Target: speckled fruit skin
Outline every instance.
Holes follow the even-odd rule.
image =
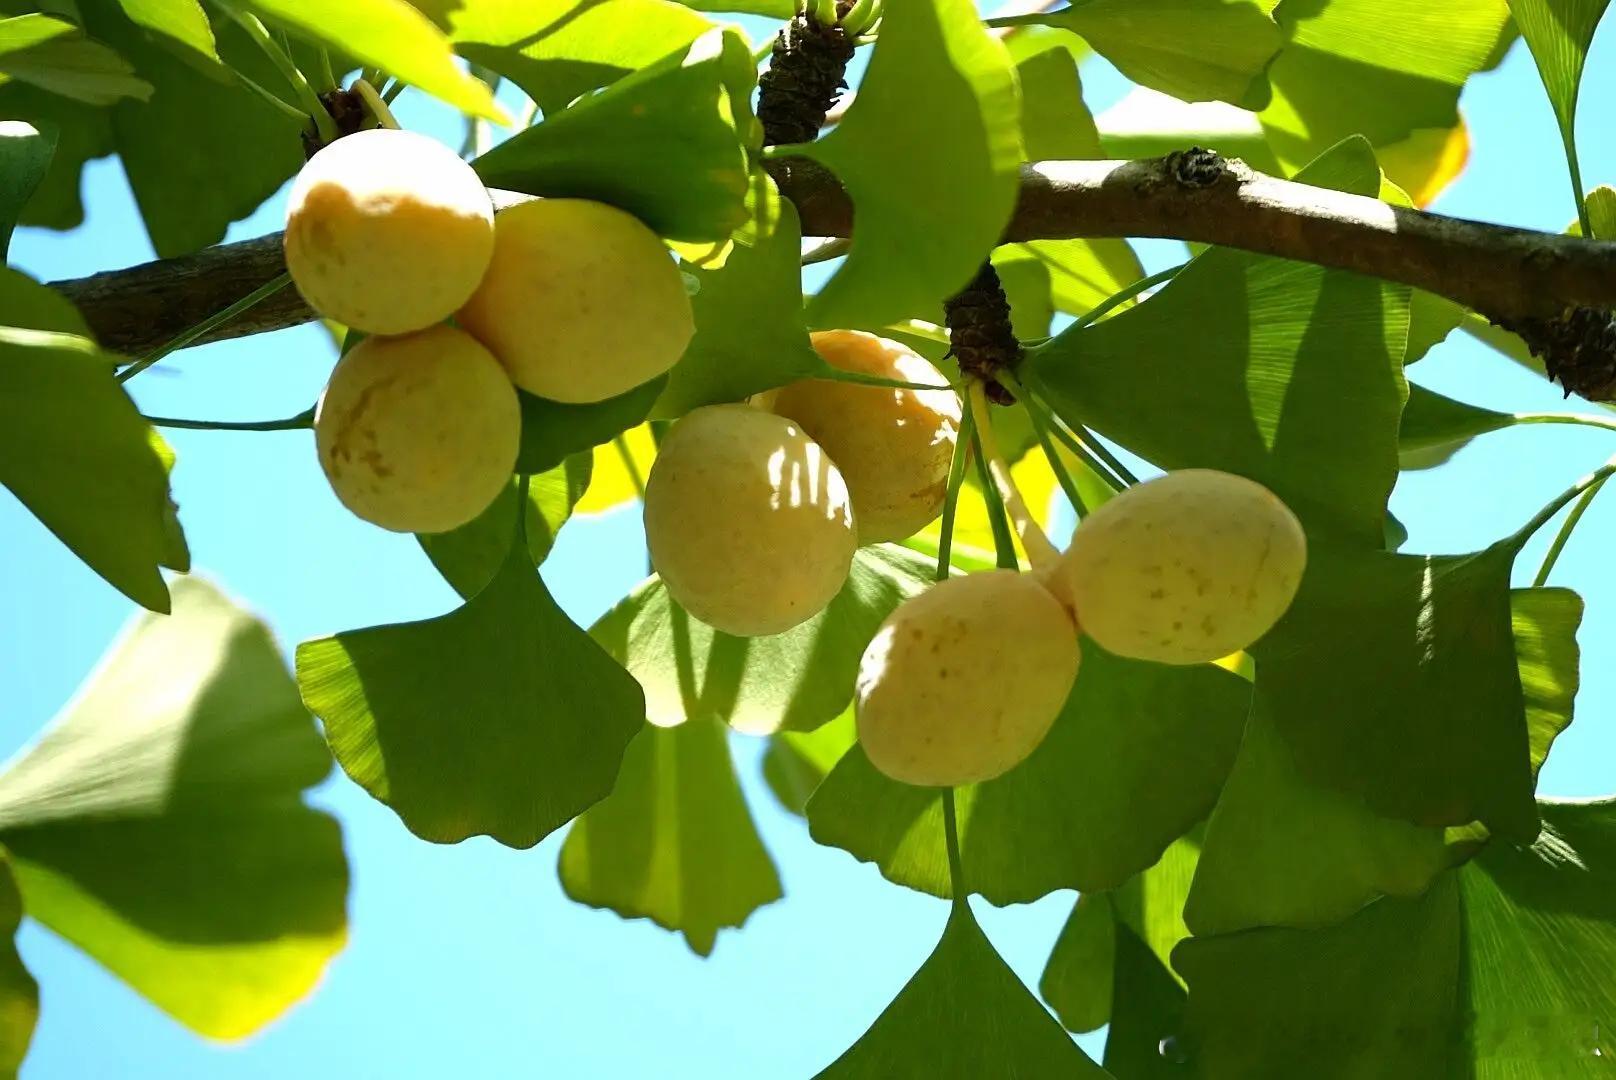
[[[469,522],[488,506],[508,482],[515,465],[520,435],[520,410],[514,389],[500,364],[471,336],[444,324],[407,336],[366,338],[339,362],[316,411],[315,430],[319,459],[339,500],[358,517],[392,531],[427,533],[447,531]]]
[[[922,529],[940,514],[961,417],[959,399],[952,390],[914,391],[809,379],[785,386],[772,395],[771,410],[796,422],[836,460],[849,485],[862,544],[903,540]],[[929,361],[900,343],[861,331],[835,330],[812,334],[813,346],[830,365],[839,369],[920,384],[945,385],[948,380]]]
[[[423,329],[452,315],[475,292],[495,251],[492,202],[476,173],[445,146],[426,136],[401,130],[377,129],[346,136],[321,149],[303,168],[291,189],[285,236],[286,265],[299,292],[319,314],[367,333],[395,335]]]
[[[677,422],[664,437],[646,483],[644,516],[651,561],[673,598],[694,617],[719,630],[741,637],[781,633],[822,611],[844,585],[858,541],[846,482],[827,454],[791,421],[746,405],[719,405],[696,409]]]
[[[891,778],[918,786],[954,786],[994,779],[1023,761],[1040,745],[1067,700],[1077,676],[1081,651],[1070,612],[1034,577],[1011,570],[995,570],[949,579],[900,605],[883,624],[862,657],[856,684],[856,719],[860,744],[873,764]]]
[[[1213,470],[1182,470],[1131,488],[1092,512],[1078,528],[1060,566],[1080,626],[1102,647],[1121,656],[1173,664],[1190,664],[1214,660],[1250,647],[1272,628],[1293,601],[1306,565],[1306,537],[1294,514],[1270,491],[1249,479]]]
[[[693,314],[681,275],[662,241],[637,218],[612,206],[578,199],[541,199],[506,210],[497,218],[494,257],[485,278],[460,313],[458,323],[484,343],[504,363],[517,386],[534,394],[566,403],[591,403],[614,397],[666,372],[678,361],[694,333]]]

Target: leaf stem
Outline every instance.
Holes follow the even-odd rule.
[[[339,135],[334,120],[321,102],[311,85],[284,48],[276,42],[262,22],[254,15],[238,8],[234,2],[225,2],[220,5],[239,24],[287,80],[307,114],[306,119],[313,124],[322,143],[334,141]]]
[[[952,901],[956,908],[967,905],[968,892],[966,886],[958,830],[955,790],[951,787],[944,789],[942,799],[945,841],[949,865]]]
[[[1022,393],[1012,377],[1002,371],[996,376],[1023,404],[1029,414],[1034,432],[1049,465],[1063,491],[1080,518],[1087,515],[1088,508],[1069,472],[1062,461],[1049,436],[1049,421],[1040,402]]]
[[[316,73],[321,82],[320,91],[326,91],[335,89],[340,85],[336,77],[328,49],[322,47],[317,50],[317,68]]]
[[[970,379],[967,385],[973,411],[982,417],[977,426],[977,435],[985,469],[998,491],[1003,510],[1019,537],[1031,563],[1035,568],[1053,563],[1059,558],[1059,551],[1050,541],[1028,509],[996,441],[984,387],[980,380]]]
[[[388,105],[370,82],[362,78],[354,82],[351,89],[361,97],[367,108],[382,128],[394,130],[398,130],[400,126]]]
[[[880,388],[904,389],[918,391],[953,391],[957,388],[950,384],[920,384],[836,368],[827,364],[812,373],[809,378],[849,383]]]
[[[613,444],[624,466],[639,500],[644,501],[646,492],[645,483],[624,434],[620,432],[612,438]]]
[[[1609,478],[1608,476],[1597,481],[1582,492],[1560,529],[1547,552],[1533,583],[1533,588],[1541,588],[1547,583],[1560,557],[1582,518]]]
[[[190,327],[163,345],[127,366],[117,376],[118,381],[125,382],[149,368],[173,352],[186,348],[204,336],[290,284],[290,274],[283,272],[277,276],[215,314]]]
[[[941,520],[935,580],[939,582],[948,579],[951,569],[952,546],[959,496],[969,462],[974,436],[974,416],[968,398],[963,404],[962,419],[951,462]]]
[[[801,256],[800,265],[805,267],[834,259],[847,254],[851,249],[851,239],[838,237],[827,239]]]
[[[267,103],[301,124],[307,123],[308,118],[304,113],[272,91],[258,83],[240,71],[232,69],[234,75],[242,85],[259,96]]]
[[[312,406],[295,416],[270,421],[211,421],[143,415],[143,419],[156,426],[176,429],[234,431],[276,431],[308,429],[312,427],[316,409]]]
[[[1546,413],[1515,413],[1512,418],[1516,424],[1560,424],[1593,427],[1616,431],[1616,416],[1604,416],[1593,414],[1566,412],[1548,412]]]
[[[843,31],[850,38],[855,38],[874,23],[881,14],[881,0],[857,0],[842,20]]]
[[[1075,319],[1072,328],[1081,329],[1092,325],[1121,305],[1137,297],[1144,292],[1175,277],[1189,264],[1186,262],[1148,276],[1137,281],[1116,293],[1085,314]]]
[[[1509,539],[1518,547],[1524,545],[1530,538],[1569,504],[1588,491],[1602,486],[1609,477],[1616,473],[1616,459],[1612,459],[1603,466],[1584,477],[1554,499]]]

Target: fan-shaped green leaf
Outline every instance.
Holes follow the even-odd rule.
[[[57,144],[57,130],[52,128],[42,131],[23,121],[0,121],[0,259],[6,255],[14,228],[25,207],[48,170]]]
[[[1040,980],[1040,994],[1067,1030],[1082,1033],[1096,1030],[1107,1023],[1111,1016],[1118,931],[1109,896],[1103,893],[1084,893],[1079,899],[1058,937]]]
[[[771,735],[762,762],[764,779],[782,806],[791,813],[805,817],[807,804],[814,791],[856,740],[854,715],[851,707],[834,719],[811,731],[782,730]]]
[[[417,535],[418,543],[444,578],[465,599],[472,597],[493,579],[505,560],[516,519],[520,482],[515,478],[483,513],[472,521],[450,532]],[[553,545],[556,536],[588,486],[593,455],[577,454],[550,470],[529,477],[525,527],[528,547],[534,566],[542,564]]]
[[[756,145],[757,136],[748,101],[756,75],[746,41],[734,30],[713,29],[666,59],[619,80],[498,145],[473,164],[489,185],[541,196],[576,196],[607,202],[635,214],[659,234],[676,240],[723,241],[747,220],[744,202],[749,183],[748,148]]]
[[[100,351],[91,340],[71,333],[0,326],[0,482],[91,568],[135,601],[155,611],[169,610],[169,594],[159,568],[176,562],[167,464],[173,459],[114,377],[115,358]],[[60,298],[8,270],[2,286],[8,318],[26,325],[60,324]]]
[[[1021,765],[993,781],[958,789],[956,796],[965,879],[971,889],[996,904],[1027,902],[1062,888],[1109,889],[1156,862],[1166,846],[1209,811],[1232,764],[1250,699],[1250,687],[1238,677],[1211,665],[1178,668],[1112,657],[1085,638],[1083,660],[1072,696],[1041,746]],[[891,881],[938,895],[948,895],[950,882],[942,836],[941,791],[901,784],[880,774],[856,745],[845,755],[809,801],[808,815],[813,838],[876,864]],[[1163,773],[1175,777],[1171,786],[1158,783]]]
[[[300,645],[296,672],[304,701],[325,723],[327,739],[344,771],[371,794],[394,809],[413,833],[433,842],[455,842],[484,833],[511,847],[530,847],[610,792],[626,747],[644,718],[644,699],[633,679],[563,614],[534,570],[525,542],[517,536],[495,578],[462,607],[437,619],[347,632]]]
[[[1509,6],[1535,60],[1558,121],[1579,205],[1580,216],[1587,214],[1581,203],[1582,184],[1575,140],[1575,122],[1582,75],[1594,34],[1611,0],[1509,0]]]
[[[589,450],[642,423],[667,384],[666,376],[660,376],[612,398],[589,404],[569,404],[546,399],[518,390],[522,415],[521,441],[516,467],[518,474],[541,475],[557,468],[572,456]]]
[[[127,97],[145,99],[153,93],[151,85],[137,76],[128,62],[109,46],[85,37],[77,25],[61,18],[37,12],[0,19],[0,85],[15,79],[89,105],[106,105]]]
[[[996,243],[1014,207],[1021,159],[1018,92],[1006,47],[985,29],[969,0],[899,0],[885,9],[878,42],[858,95],[840,124],[827,137],[790,151],[808,154],[834,171],[852,197],[860,226],[846,263],[809,305],[810,324],[820,327],[871,326],[938,313],[942,301],[967,283]]]
[[[118,0],[119,5],[130,19],[141,26],[162,35],[183,46],[205,61],[219,62],[212,25],[199,0]]]
[[[1401,371],[1409,321],[1407,288],[1309,265],[1214,249],[1202,255],[1147,302],[1083,330],[1069,330],[1030,354],[1025,375],[1062,415],[1089,426],[1163,468],[1211,467],[1246,475],[1273,489],[1306,523],[1331,529],[1377,547],[1382,541],[1386,501],[1397,476],[1397,429],[1407,388]],[[1380,188],[1380,171],[1367,144],[1355,139],[1335,148],[1301,175],[1300,180],[1372,195]]]
[[[336,821],[303,805],[299,793],[324,778],[331,765],[268,629],[200,580],[185,579],[175,583],[173,615],[139,619],[66,712],[0,778],[0,840],[11,855],[28,914],[81,948],[175,1019],[210,1038],[239,1038],[258,1030],[308,993],[346,938],[347,871]]]
[[[1283,34],[1268,12],[1275,5],[1264,0],[1090,0],[1047,13],[995,21],[1000,24],[1035,22],[1066,28],[1078,34],[1133,81],[1188,101],[1221,100],[1249,109],[1260,109],[1269,101],[1264,71],[1282,47]]]
[[[1515,589],[1511,595],[1512,626],[1528,730],[1531,764],[1534,775],[1541,769],[1556,739],[1573,720],[1575,698],[1580,686],[1580,651],[1577,638],[1584,608],[1580,595],[1568,589],[1554,588]]]
[[[560,878],[568,896],[581,903],[612,910],[627,918],[647,917],[663,928],[681,933],[693,952],[710,955],[719,929],[742,926],[753,911],[782,897],[778,874],[758,834],[736,776],[724,726],[703,717],[668,728],[646,725],[630,744],[612,794],[583,814],[570,829],[560,855]]]
[[[989,1076],[1099,1078],[1109,1075],[1079,1049],[994,950],[964,902],[954,904],[942,938],[932,955],[861,1039],[818,1076],[823,1080],[886,1079],[903,1076],[966,1080]]]
[[[859,549],[844,587],[821,614],[782,634],[747,639],[721,633],[690,617],[669,596],[658,578],[650,579],[603,617],[590,632],[637,679],[645,691],[647,715],[653,724],[670,727],[685,720],[716,719],[746,733],[765,734],[785,728],[813,729],[837,716],[850,702],[859,659],[881,623],[901,601],[921,591],[931,579],[931,567],[925,558],[891,544]]]

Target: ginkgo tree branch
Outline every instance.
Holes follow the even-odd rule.
[[[1044,161],[1022,166],[1019,202],[1004,235],[1007,241],[1068,238],[1157,237],[1215,244],[1367,274],[1434,292],[1505,324],[1556,318],[1569,307],[1616,308],[1616,244],[1458,219],[1271,177],[1202,150],[1139,161]],[[53,285],[76,304],[105,348],[135,354],[146,352],[262,286],[285,270],[279,234]],[[808,159],[783,158],[765,163],[785,194],[797,207],[805,236],[852,237],[853,201],[830,172]],[[286,290],[255,306],[202,341],[276,330],[316,318],[293,290]],[[525,201],[526,196],[495,191],[498,208]]]

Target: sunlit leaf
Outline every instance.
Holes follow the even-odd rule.
[[[983,26],[969,0],[907,0],[885,9],[878,41],[858,95],[840,124],[828,136],[791,151],[810,155],[834,171],[852,197],[860,226],[848,259],[810,304],[810,324],[822,328],[871,326],[940,312],[941,302],[968,282],[996,243],[1014,207],[1021,159],[1018,93],[1008,52]]]
[[[590,485],[574,509],[576,514],[599,514],[632,502],[640,497],[657,449],[648,424],[641,424],[622,433],[620,437],[599,445],[594,449]]]
[[[584,904],[610,909],[627,918],[648,918],[660,926],[682,934],[693,952],[710,955],[719,929],[742,926],[753,911],[782,897],[778,874],[758,834],[736,776],[724,727],[710,720],[698,719],[669,728],[647,725],[629,746],[613,794],[584,813],[570,829],[560,855],[560,878],[569,897]]]
[[[1214,249],[1202,255],[1147,302],[1087,329],[1067,331],[1032,353],[1023,373],[1064,417],[1087,425],[1163,468],[1212,467],[1248,476],[1273,489],[1307,524],[1322,526],[1377,546],[1381,543],[1386,502],[1397,475],[1397,426],[1406,392],[1402,363],[1408,328],[1408,289],[1305,264]],[[1379,191],[1381,173],[1367,144],[1355,139],[1339,146],[1304,172],[1303,181],[1369,194]]]
[[[322,0],[239,0],[269,20],[332,50],[339,50],[365,65],[373,66],[444,101],[466,113],[502,122],[507,120],[487,85],[457,66],[450,40],[430,20],[406,0],[344,0],[340,4]]]
[[[1554,741],[1572,722],[1575,699],[1580,686],[1580,651],[1577,638],[1585,605],[1579,595],[1569,589],[1553,588],[1515,589],[1511,595],[1512,626],[1528,730],[1532,770],[1535,775],[1546,761]]]
[[[0,85],[14,79],[90,105],[106,105],[127,97],[145,99],[152,94],[152,86],[137,76],[129,63],[109,46],[87,38],[74,23],[50,15],[31,13],[0,19]]]
[[[417,535],[418,542],[439,572],[462,597],[469,599],[492,580],[505,560],[516,525],[519,484],[515,478],[476,519],[450,532]],[[525,522],[527,544],[534,566],[543,563],[557,535],[589,483],[590,455],[574,455],[556,467],[530,477]]]
[[[553,470],[571,456],[611,442],[616,436],[642,423],[667,384],[666,376],[660,376],[617,396],[592,404],[571,404],[553,401],[518,390],[522,416],[521,440],[516,469],[518,473],[540,474]]]
[[[455,842],[484,833],[511,847],[529,847],[610,793],[623,753],[645,716],[643,696],[631,677],[562,613],[535,571],[525,546],[512,545],[497,576],[464,606],[437,619],[354,631],[302,644],[297,651],[298,682],[306,704],[325,722],[327,740],[346,773],[375,797],[393,808],[412,832],[432,842]]]
[[[755,172],[747,200],[751,219],[721,267],[707,270],[687,265],[686,270],[699,285],[691,300],[697,329],[653,410],[658,417],[677,417],[699,406],[737,400],[821,370],[825,366],[810,344],[802,307],[800,259],[801,235],[795,208],[781,197],[768,173]]]
[[[664,60],[617,81],[511,138],[477,159],[474,167],[489,185],[536,195],[581,197],[609,203],[631,212],[664,237],[680,240],[723,240],[746,221],[744,202],[749,180],[748,149],[757,142],[748,100],[756,76],[748,47],[736,31],[713,29]]]
[[[67,332],[0,327],[0,481],[47,527],[95,571],[135,601],[155,611],[169,610],[169,594],[159,569],[171,561],[169,470],[154,433],[114,377],[115,358],[100,351],[89,339]],[[58,298],[9,270],[2,285],[10,318],[31,325],[60,318],[40,304],[36,290],[60,303]],[[12,300],[23,296],[24,312]]]
[[[1268,11],[1274,5],[1256,0],[1089,0],[1045,14],[1020,17],[1017,21],[1037,21],[1073,30],[1132,81],[1189,101],[1217,99],[1248,108],[1262,108],[1269,96],[1263,73],[1280,48],[1284,37]]]
[[[173,615],[140,617],[66,712],[0,779],[0,841],[10,853],[28,914],[82,949],[176,1020],[211,1038],[238,1039],[264,1026],[310,992],[346,938],[347,871],[337,822],[301,803],[300,792],[323,779],[331,765],[269,631],[207,584],[187,578],[175,584]]]
[[[0,948],[0,1076],[14,1079],[28,1049],[39,1012],[38,986],[17,952],[14,940],[23,914],[22,899],[9,861],[0,861],[0,935],[4,936]]]
[[[687,720],[718,720],[749,734],[766,734],[783,728],[812,729],[839,715],[852,699],[854,678],[861,655],[885,617],[904,599],[921,591],[932,577],[928,561],[902,548],[885,544],[858,550],[847,583],[822,613],[781,634],[747,639],[718,632],[686,614],[669,596],[658,578],[650,579],[601,619],[590,632],[639,682],[646,694],[646,715],[653,724],[671,726]]]
[[[1040,981],[1040,994],[1067,1030],[1080,1033],[1096,1030],[1109,1021],[1113,1002],[1113,979],[1117,946],[1117,929],[1110,898],[1102,893],[1085,893],[1079,899],[1058,937]]]
[[[996,904],[1030,901],[1062,888],[1109,889],[1156,862],[1164,849],[1210,810],[1232,763],[1251,696],[1245,681],[1211,665],[1178,668],[1116,658],[1084,639],[1083,660],[1072,696],[1042,744],[1025,762],[993,781],[958,789],[956,795],[965,879],[970,889]],[[857,745],[845,755],[809,801],[808,815],[813,838],[877,864],[890,881],[945,896],[951,888],[942,837],[941,792],[894,782],[877,771]],[[1159,783],[1163,774],[1175,777],[1170,786]]]
[[[1581,80],[1589,49],[1600,21],[1611,0],[1509,0],[1509,6],[1535,60],[1556,115],[1579,196],[1581,187],[1575,140],[1575,123]]]
[[[205,61],[219,62],[212,25],[199,0],[118,0],[119,5],[132,21],[177,43]]]
[[[993,949],[965,903],[954,904],[943,936],[932,955],[859,1041],[817,1076],[824,1080],[885,1079],[901,1076],[956,1077],[1106,1077],[1106,1073],[1078,1048]]]

